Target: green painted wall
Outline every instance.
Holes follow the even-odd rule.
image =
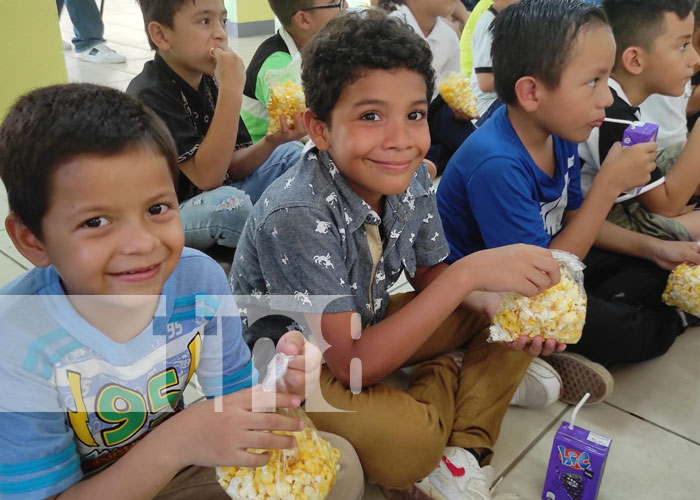
[[[0,0],[0,61],[2,61],[2,75],[0,79],[0,119],[4,116],[17,97],[35,88],[57,83],[64,83],[68,81],[63,53],[55,0]]]

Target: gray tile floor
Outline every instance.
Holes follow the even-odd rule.
[[[700,329],[694,329],[681,336],[665,357],[633,366],[619,366],[613,370],[616,384],[615,392],[608,402],[583,409],[579,415],[579,424],[614,439],[599,496],[599,500],[700,500]],[[569,406],[558,403],[548,408],[540,410],[509,409],[497,444],[493,465],[499,482],[495,492],[515,492],[525,499],[541,498],[546,466],[554,432],[560,421],[568,416]],[[127,63],[111,65],[96,65],[77,60],[72,52],[65,52],[65,60],[70,80],[100,83],[123,89],[152,55],[143,32],[142,19],[134,0],[107,0],[104,18],[109,45],[128,57]],[[4,230],[0,230],[0,282],[5,283],[31,266],[13,247]],[[248,62],[258,45],[265,37],[229,40],[231,46]],[[72,39],[72,27],[65,12],[60,24],[64,40]],[[365,499],[379,499],[384,497],[376,487],[368,487]],[[0,200],[1,210],[7,211],[6,200]],[[4,189],[0,196],[5,198]]]

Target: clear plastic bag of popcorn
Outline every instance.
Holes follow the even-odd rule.
[[[666,287],[662,295],[662,299],[665,304],[678,308],[694,316],[700,316],[700,266],[696,266],[683,263],[673,269],[669,276]]]
[[[280,413],[302,419],[305,425],[303,431],[293,432],[278,432],[282,434],[292,434],[298,443],[294,449],[270,450],[270,460],[265,466],[253,468],[243,467],[216,467],[219,484],[233,500],[324,500],[329,493],[334,483],[339,467],[340,451],[320,436],[312,422],[301,408],[276,410]],[[276,387],[283,383],[288,364],[292,357],[278,352],[270,362],[262,386],[264,392],[274,392]],[[256,452],[261,452],[266,450],[250,450]]]
[[[295,129],[298,125],[293,115],[297,113],[303,113],[306,107],[305,97],[301,81],[301,58],[297,55],[286,68],[275,70],[268,70],[265,74],[265,81],[271,93],[267,105],[269,120],[268,133],[276,133],[281,129],[280,116],[286,116],[287,126],[291,129]]]
[[[442,79],[438,85],[438,91],[447,105],[452,109],[472,117],[478,116],[476,104],[476,99],[474,95],[468,78],[463,73],[449,73]]]
[[[544,339],[553,338],[562,343],[572,344],[579,342],[585,320],[587,300],[583,284],[583,274],[584,264],[575,256],[566,252],[553,250],[553,257],[559,262],[561,275],[560,282],[534,297],[527,297],[514,293],[507,294],[495,315],[490,330],[489,342],[512,342],[522,335],[532,338],[538,335]]]

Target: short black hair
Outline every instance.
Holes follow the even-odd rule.
[[[306,9],[314,5],[314,0],[268,0],[271,9],[277,18],[284,26],[288,26],[291,19],[298,11]]]
[[[172,29],[174,16],[182,7],[185,3],[189,1],[194,5],[197,0],[136,0],[141,9],[144,20],[144,25],[149,44],[152,50],[158,49],[151,39],[148,30],[148,25],[154,21]]]
[[[42,240],[42,220],[50,206],[52,177],[58,168],[75,157],[92,154],[96,155],[113,156],[138,147],[147,147],[166,158],[174,182],[178,174],[177,157],[174,141],[163,121],[140,101],[118,90],[91,84],[64,84],[51,86],[32,91],[17,100],[0,126],[0,177],[7,191],[10,210],[17,215],[35,236]]]
[[[611,25],[616,42],[616,63],[617,65],[623,52],[629,47],[638,46],[648,51],[652,49],[654,42],[664,31],[664,16],[666,12],[674,13],[681,19],[685,19],[692,13],[695,6],[695,0],[604,0],[602,4]]]
[[[427,101],[431,100],[434,87],[434,73],[430,48],[425,40],[414,32],[412,28],[398,18],[390,17],[382,10],[370,9],[363,12],[348,12],[335,17],[307,43],[302,52],[302,81],[308,108],[323,122],[330,124],[330,113],[344,89],[362,77],[368,70],[381,69],[387,70],[404,69],[416,72],[425,79]]]
[[[491,50],[495,90],[500,100],[507,104],[516,104],[515,83],[524,76],[534,76],[550,88],[555,88],[559,83],[562,73],[568,62],[578,36],[581,31],[593,25],[608,25],[604,12],[599,7],[581,0],[522,0],[505,9],[497,15],[491,27],[493,38]]]

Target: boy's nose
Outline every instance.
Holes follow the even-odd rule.
[[[700,65],[700,56],[695,49],[692,44],[688,45],[688,46],[690,54],[688,65],[690,67],[695,68],[699,63]]]
[[[152,250],[157,244],[157,238],[143,224],[137,223],[124,224],[120,235],[121,241],[120,249],[122,253],[129,254],[135,254],[146,253]]]
[[[412,143],[412,138],[407,126],[402,120],[390,120],[386,130],[384,143],[386,147],[391,147],[400,149],[404,149],[410,147]]]
[[[601,89],[601,97],[599,101],[601,104],[600,108],[606,108],[613,104],[614,100],[610,89],[606,83]]]

